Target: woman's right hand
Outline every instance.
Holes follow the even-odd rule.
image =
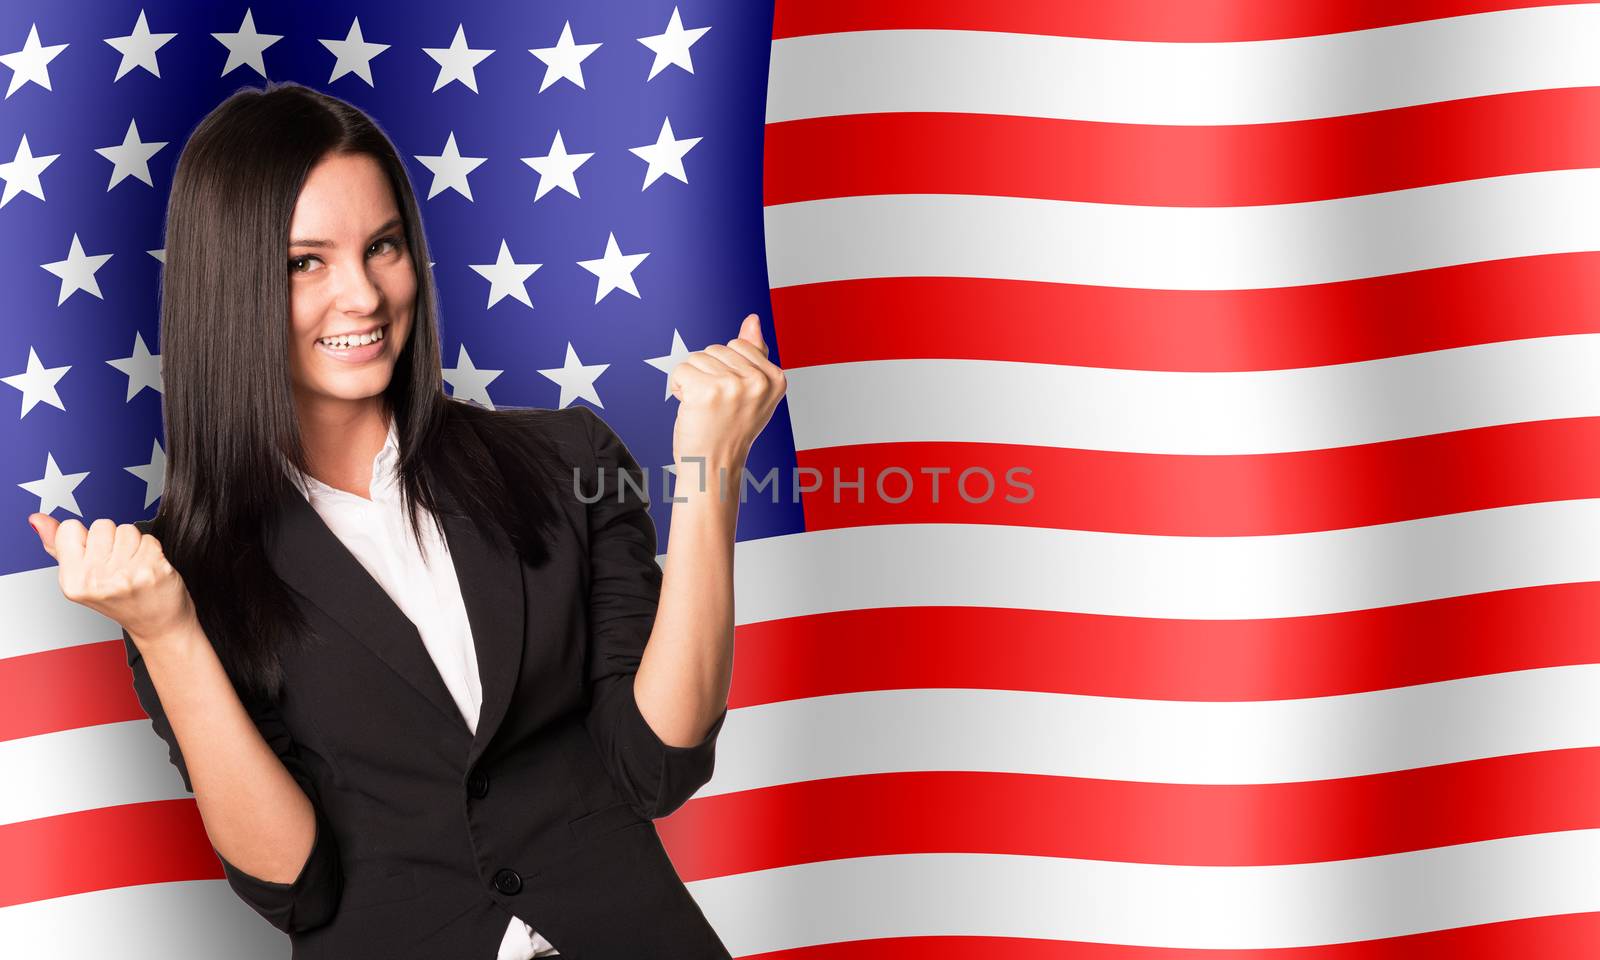
[[[181,576],[168,561],[157,538],[138,529],[133,523],[117,524],[109,518],[96,519],[87,529],[77,518],[61,522],[43,513],[32,513],[27,520],[40,537],[43,547],[59,564],[59,585],[66,598],[88,607],[119,623],[144,654],[146,645],[161,638],[179,635],[195,616],[192,599]]]

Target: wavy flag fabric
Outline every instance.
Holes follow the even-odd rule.
[[[740,512],[735,680],[714,779],[658,829],[688,887],[736,957],[922,957],[1500,960],[1600,955],[1600,185],[1600,4],[1417,0],[1378,5],[1224,0],[1090,3],[863,0],[506,5],[188,3],[156,7],[65,0],[0,9],[0,63],[11,71],[0,117],[0,223],[10,321],[0,326],[0,375],[21,411],[4,438],[15,512],[127,520],[150,515],[162,478],[156,317],[162,206],[177,151],[195,120],[239,85],[293,78],[350,99],[379,118],[405,156],[429,226],[451,390],[488,405],[593,405],[655,471],[672,459],[665,375],[684,352],[732,337],[744,312],[762,312],[790,393],[750,460],[759,481]],[[285,957],[286,943],[230,895],[196,813],[133,697],[115,626],[64,599],[31,530],[0,539],[10,628],[0,633],[0,957]]]

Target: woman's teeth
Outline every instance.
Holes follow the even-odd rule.
[[[356,337],[344,336],[329,338],[323,338],[317,341],[335,349],[342,349],[365,345],[383,339],[385,327],[380,327],[372,333]]]

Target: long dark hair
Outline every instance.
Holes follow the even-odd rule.
[[[308,642],[310,629],[269,561],[263,539],[284,498],[294,490],[286,465],[308,473],[289,375],[288,233],[293,211],[309,170],[330,153],[370,154],[385,171],[395,193],[418,283],[412,328],[382,399],[399,435],[399,491],[414,535],[420,535],[419,509],[441,532],[437,494],[441,486],[481,531],[498,524],[526,562],[538,567],[549,559],[545,534],[557,515],[550,447],[538,438],[537,420],[551,411],[529,408],[488,409],[449,397],[443,390],[436,296],[423,226],[412,185],[391,140],[368,115],[344,101],[294,82],[241,88],[205,116],[188,139],[178,162],[167,208],[160,311],[164,430],[167,444],[164,494],[149,529],[189,588],[200,622],[242,699],[276,702],[283,684],[281,656],[287,645]]]

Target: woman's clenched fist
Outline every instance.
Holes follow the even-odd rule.
[[[768,349],[761,332],[758,315],[746,315],[737,338],[687,355],[669,374],[668,390],[681,401],[674,428],[674,456],[678,461],[687,456],[706,457],[709,463],[742,466],[753,442],[766,425],[786,389],[785,372],[767,359]]]
[[[33,513],[28,518],[46,550],[58,563],[58,581],[64,596],[118,622],[141,648],[151,640],[176,634],[194,618],[193,602],[182,578],[166,558],[158,539],[130,524],[118,524],[107,518],[96,519],[87,529],[77,518],[60,522],[44,513]]]

